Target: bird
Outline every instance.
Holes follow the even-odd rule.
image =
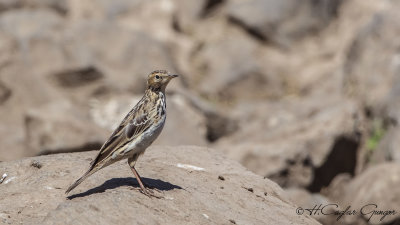
[[[75,188],[87,178],[96,172],[120,160],[127,159],[128,164],[139,184],[141,192],[149,197],[153,196],[152,191],[147,189],[135,168],[136,161],[154,141],[160,134],[164,126],[166,119],[166,100],[165,89],[169,82],[179,75],[171,74],[165,70],[155,70],[148,75],[147,80],[147,86],[144,95],[125,117],[119,125],[113,132],[107,141],[101,147],[96,157],[91,163],[89,169],[77,180],[69,186],[65,193],[67,194]]]

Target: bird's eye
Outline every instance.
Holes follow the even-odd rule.
[[[160,76],[158,75],[154,76],[157,78],[155,79],[160,79]]]

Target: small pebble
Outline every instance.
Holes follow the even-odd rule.
[[[236,224],[235,220],[231,219],[229,220],[232,224]]]
[[[42,167],[42,164],[38,161],[35,160],[31,162],[31,166],[39,169]]]
[[[269,194],[266,192],[264,192],[264,195],[267,196]]]
[[[247,188],[248,191],[253,193],[254,192],[253,188]]]
[[[218,179],[224,181],[225,179],[221,174],[220,176],[219,174]]]
[[[7,175],[5,172],[0,180],[0,184],[3,183],[3,182],[7,176]]]

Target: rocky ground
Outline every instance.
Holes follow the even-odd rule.
[[[349,203],[358,210],[362,206],[374,203],[382,210],[400,210],[400,200],[392,189],[398,182],[398,174],[400,126],[400,44],[398,40],[400,33],[400,2],[393,0],[119,0],[29,0],[0,0],[0,155],[1,167],[22,171],[21,163],[32,171],[28,164],[37,158],[22,158],[58,153],[84,152],[99,148],[120,120],[142,95],[147,74],[154,69],[166,69],[181,76],[170,84],[167,91],[168,115],[167,124],[155,145],[164,146],[196,145],[209,147],[235,161],[264,178],[265,186],[273,185],[269,179],[280,185],[295,204],[304,208],[312,207],[317,204],[336,203],[344,210]],[[97,183],[115,187],[103,192],[99,191],[63,202],[62,190],[56,190],[54,205],[46,206],[48,210],[31,220],[27,214],[4,210],[0,211],[7,222],[30,221],[34,223],[44,218],[48,221],[85,205],[85,199],[114,191],[119,195],[130,196],[128,187],[134,180],[120,180],[110,172],[109,178]],[[312,215],[322,224],[400,224],[400,218],[398,213],[381,221],[357,215],[338,220],[331,216]],[[77,153],[42,157],[52,165],[61,157],[73,158],[90,153]],[[279,207],[291,208],[283,217],[293,219],[294,225],[297,218],[291,204],[278,203]],[[264,212],[261,221],[247,215],[248,221],[233,218],[238,224],[257,223],[270,217]],[[219,214],[214,217],[207,211],[208,218],[216,223],[227,223],[230,219]],[[157,209],[159,213],[165,213],[152,202],[147,209],[135,208],[139,211]],[[182,210],[187,213],[194,208],[178,205],[173,215]],[[58,170],[63,171],[73,166],[63,161]],[[57,188],[63,188],[74,179],[68,177]],[[19,196],[6,187],[7,198]],[[179,188],[162,192],[176,194],[181,197]],[[237,200],[236,204],[249,210],[247,204]],[[89,189],[89,181],[81,187],[80,192]],[[34,198],[20,190],[27,200]],[[200,206],[205,211],[213,203]],[[168,157],[179,157],[174,150]],[[256,207],[264,207],[261,202],[255,201]],[[229,210],[220,201],[221,210]],[[84,164],[74,170],[84,171]],[[176,181],[182,187],[190,184]],[[231,190],[235,196],[241,189]],[[173,174],[163,174],[172,180]],[[268,202],[265,211],[272,210]],[[191,204],[198,200],[192,195]],[[60,177],[63,173],[50,175]]]
[[[90,159],[94,157],[96,152],[61,154],[28,158],[16,161],[1,163],[0,170],[6,172],[9,177],[0,187],[2,197],[0,201],[1,219],[3,223],[16,224],[264,224],[268,221],[274,224],[319,224],[309,216],[300,216],[295,213],[296,207],[277,184],[247,170],[237,162],[227,159],[213,149],[190,146],[149,148],[137,167],[147,184],[154,187],[155,194],[161,198],[150,198],[140,193],[138,186],[126,162],[116,164],[101,171],[89,178],[68,196],[64,193],[67,186],[87,169]]]

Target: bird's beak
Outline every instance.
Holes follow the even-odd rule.
[[[168,76],[170,79],[178,77],[179,75],[174,74],[172,75],[168,75]]]

